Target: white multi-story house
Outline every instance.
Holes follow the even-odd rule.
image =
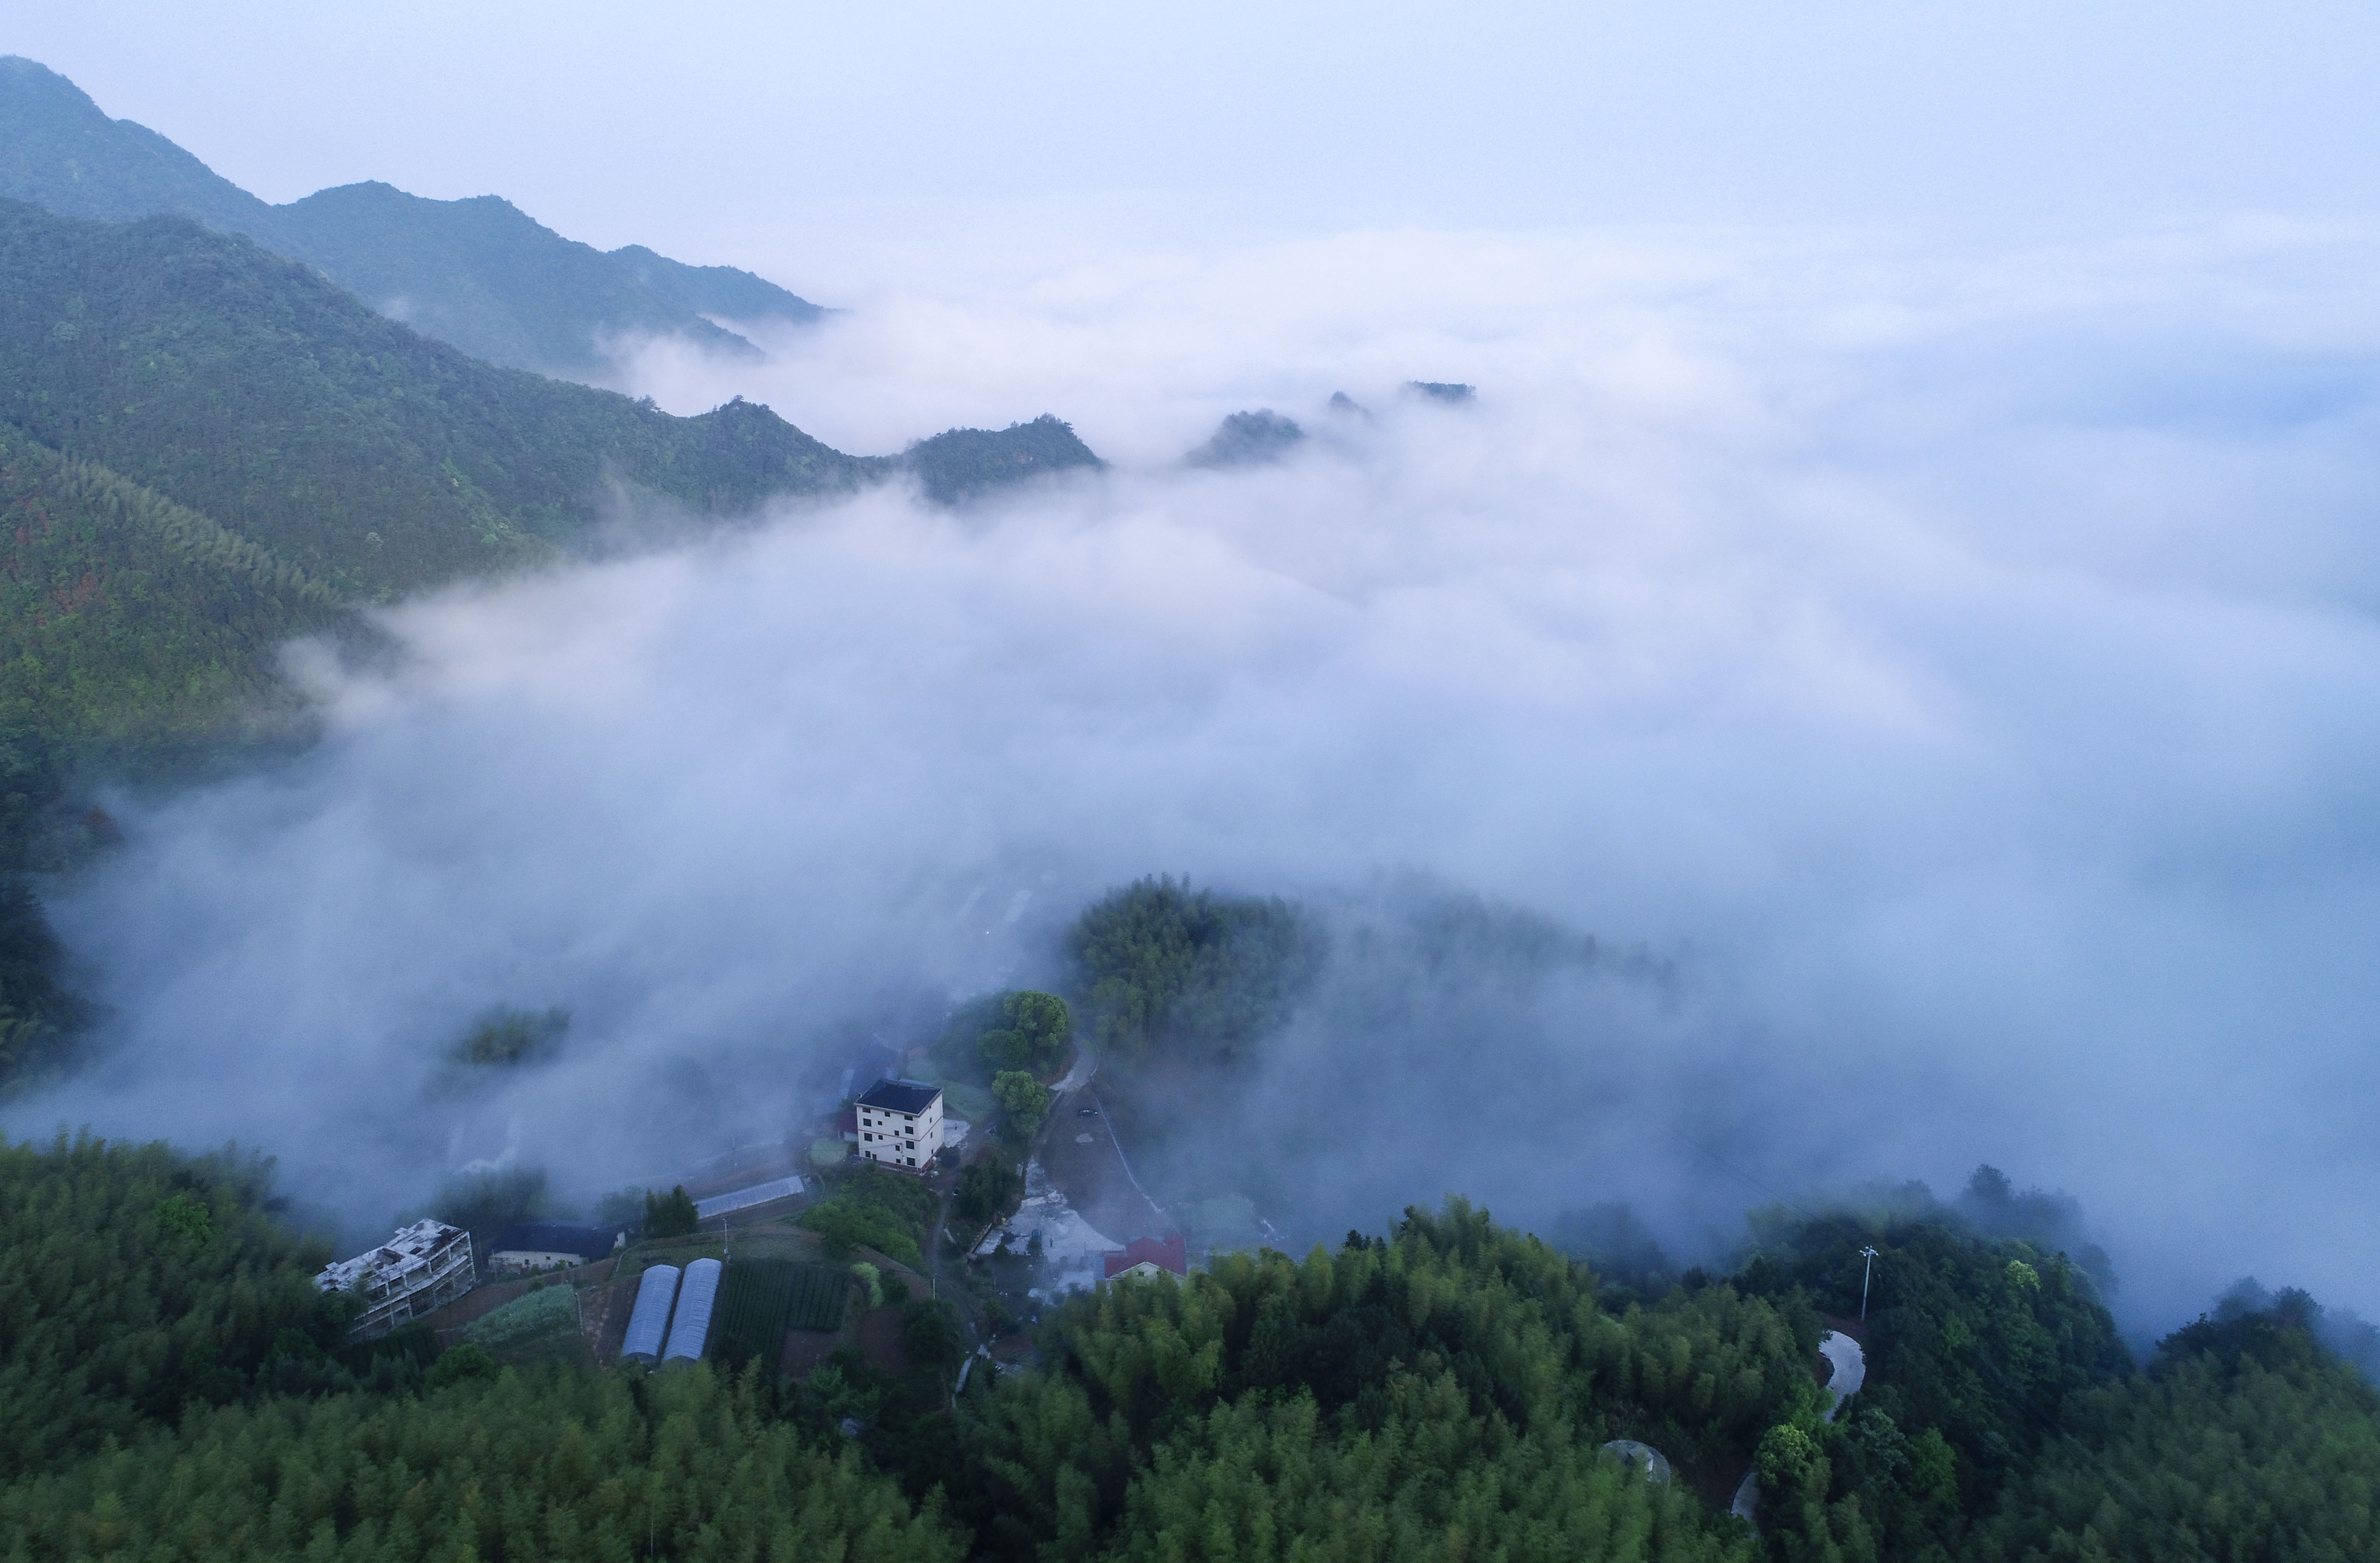
[[[907,1080],[880,1080],[856,1100],[858,1147],[860,1156],[884,1165],[924,1172],[943,1145],[943,1096],[940,1087]]]
[[[350,1325],[350,1340],[370,1339],[413,1319],[425,1316],[473,1288],[476,1279],[471,1239],[467,1232],[427,1218],[395,1233],[390,1242],[359,1256],[333,1264],[318,1274],[317,1284],[324,1291],[357,1292],[365,1306]]]

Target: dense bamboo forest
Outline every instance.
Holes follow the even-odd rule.
[[[1041,1320],[1030,1360],[952,1388],[964,1349],[923,1298],[904,1306],[910,1349],[897,1371],[848,1355],[795,1379],[759,1355],[658,1374],[544,1358],[510,1363],[468,1341],[442,1351],[419,1325],[360,1348],[342,1343],[348,1301],[310,1283],[324,1251],[286,1235],[265,1161],[67,1139],[0,1153],[0,1545],[10,1557],[603,1557],[1603,1559],[2361,1558],[2372,1553],[2380,1398],[2317,1340],[2311,1300],[2296,1295],[2189,1325],[2136,1367],[2082,1273],[2060,1255],[1980,1235],[1950,1215],[1771,1215],[1733,1276],[1690,1274],[1649,1299],[1460,1200],[1295,1258],[1269,1249],[1220,1256],[1186,1279],[1124,1280],[1068,1297]],[[1855,1238],[1883,1254],[1864,1388],[1829,1417],[1815,1347],[1849,1291],[1835,1260]],[[1613,1438],[1652,1444],[1673,1468],[1658,1482],[1608,1456]],[[1730,1496],[1756,1471],[1758,1530],[1728,1513]]]

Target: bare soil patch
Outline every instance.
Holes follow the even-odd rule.
[[[905,1373],[908,1366],[902,1331],[901,1310],[895,1306],[868,1310],[860,1319],[858,1331],[860,1349],[871,1364],[895,1374]]]
[[[779,1365],[780,1372],[798,1381],[827,1362],[835,1349],[846,1342],[854,1333],[854,1326],[847,1325],[844,1329],[836,1331],[790,1329],[786,1331]]]
[[[1161,1213],[1135,1185],[1125,1166],[1107,1114],[1095,1091],[1087,1088],[1062,1095],[1052,1105],[1052,1117],[1038,1154],[1052,1185],[1090,1226],[1120,1244],[1137,1237],[1160,1235],[1172,1227]]]

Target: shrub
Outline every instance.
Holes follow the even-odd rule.
[[[466,1327],[466,1339],[492,1351],[515,1349],[577,1328],[577,1310],[575,1289],[566,1285],[540,1287],[499,1307]]]
[[[1013,1159],[995,1151],[992,1154],[965,1167],[961,1173],[952,1209],[962,1226],[977,1230],[1013,1209],[1022,1193],[1024,1183]]]
[[[426,1380],[428,1387],[437,1390],[467,1380],[493,1377],[497,1370],[493,1358],[484,1348],[474,1342],[467,1340],[442,1353],[431,1368]]]
[[[643,1233],[646,1238],[662,1238],[689,1235],[695,1231],[698,1223],[694,1202],[680,1184],[664,1196],[648,1191],[645,1199],[645,1218]]]

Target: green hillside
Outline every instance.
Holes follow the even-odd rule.
[[[833,452],[757,405],[736,402],[698,418],[675,418],[625,397],[480,362],[381,316],[313,271],[178,217],[119,224],[77,223],[18,202],[0,202],[0,419],[38,443],[95,462],[240,531],[344,597],[370,599],[542,556],[583,538],[615,489],[659,497],[702,515],[745,510],[768,495],[848,490],[889,466]]]
[[[225,744],[285,730],[294,710],[273,670],[277,648],[297,634],[355,626],[352,609],[431,586],[569,556],[627,503],[701,520],[743,516],[774,498],[841,494],[912,470],[944,503],[1097,458],[1054,417],[998,431],[953,430],[895,458],[849,457],[742,399],[686,419],[620,395],[482,362],[376,312],[315,270],[180,216],[108,223],[64,218],[26,203],[0,200],[0,505],[9,520],[0,622],[0,873],[71,861],[78,834],[67,800],[78,776],[174,774]],[[0,1085],[55,1053],[55,1031],[73,1011],[51,973],[55,953],[18,888],[0,914]],[[728,286],[688,268],[672,286]]]
[[[608,252],[608,258],[619,263],[645,288],[686,311],[734,321],[751,322],[777,319],[797,322],[816,321],[829,312],[747,271],[722,265],[695,266],[664,257],[642,246],[632,245]]]
[[[360,1348],[342,1340],[352,1301],[312,1288],[322,1252],[276,1227],[268,1163],[67,1138],[0,1150],[0,1556],[31,1557],[795,1557],[1418,1563],[1480,1557],[1521,1563],[1943,1563],[2208,1558],[2346,1563],[2380,1546],[2380,1398],[2315,1339],[2319,1310],[2301,1293],[2180,1329],[2138,1371],[2064,1257],[1981,1237],[1943,1217],[1851,1221],[1881,1252],[1864,1387],[1831,1417],[1813,1369],[1849,1220],[1760,1222],[1762,1258],[1726,1279],[1692,1273],[1647,1300],[1459,1199],[1293,1259],[1273,1251],[1221,1254],[1185,1279],[1128,1280],[1053,1300],[1022,1362],[953,1384],[978,1319],[963,1267],[901,1308],[902,1362],[846,1350],[795,1379],[762,1348],[733,1373],[715,1361],[664,1374],[558,1360],[511,1368],[417,1325]],[[783,1266],[729,1260],[730,1286],[783,1303]],[[1616,1438],[1652,1444],[1675,1473],[1651,1482],[1603,1451]],[[1728,1513],[1746,1473],[1756,1473],[1758,1532]]]
[[[69,459],[0,425],[0,730],[35,730],[55,743],[79,748],[204,739],[244,708],[259,715],[276,700],[269,662],[276,646],[295,633],[323,627],[342,612],[338,596],[288,559],[94,463]]]
[[[735,516],[777,496],[844,493],[903,470],[905,458],[847,457],[755,405],[738,400],[698,417],[677,418],[626,397],[479,362],[379,315],[310,269],[177,217],[112,225],[64,219],[22,203],[0,201],[0,495],[15,522],[0,630],[9,654],[0,676],[0,728],[70,746],[214,733],[271,695],[268,656],[282,641],[335,619],[345,606],[562,556],[580,546],[623,499],[641,499],[696,518]],[[1054,419],[1004,432],[956,431],[920,448],[963,447],[979,461],[966,490],[1092,458]]]
[[[636,245],[608,253],[563,238],[495,195],[444,202],[416,197],[374,181],[326,189],[287,205],[273,206],[246,192],[162,136],[128,121],[112,120],[72,82],[29,59],[0,55],[0,195],[66,215],[115,222],[176,213],[307,263],[377,308],[473,355],[510,366],[583,375],[601,372],[613,338],[676,334],[718,350],[754,355],[750,342],[706,318],[805,323],[821,318],[820,308],[751,274],[729,268],[687,266]]]
[[[1049,413],[1026,422],[1013,424],[1001,431],[957,428],[918,442],[905,450],[900,463],[917,477],[928,498],[939,504],[955,506],[1026,479],[1075,469],[1099,470],[1105,465],[1075,433],[1071,425]]]
[[[260,241],[315,267],[382,311],[473,356],[516,367],[584,373],[601,369],[609,337],[677,334],[714,350],[757,359],[759,352],[745,337],[715,325],[674,294],[647,285],[635,268],[587,245],[565,239],[496,195],[441,201],[407,194],[381,182],[328,189],[273,211]],[[821,311],[787,293],[784,305],[763,312],[809,319]]]
[[[0,55],[0,195],[71,215],[119,222],[164,213],[183,213],[216,227],[243,231],[270,223],[272,207],[210,170],[202,162],[161,135],[128,121],[111,120],[74,83],[28,58]]]

